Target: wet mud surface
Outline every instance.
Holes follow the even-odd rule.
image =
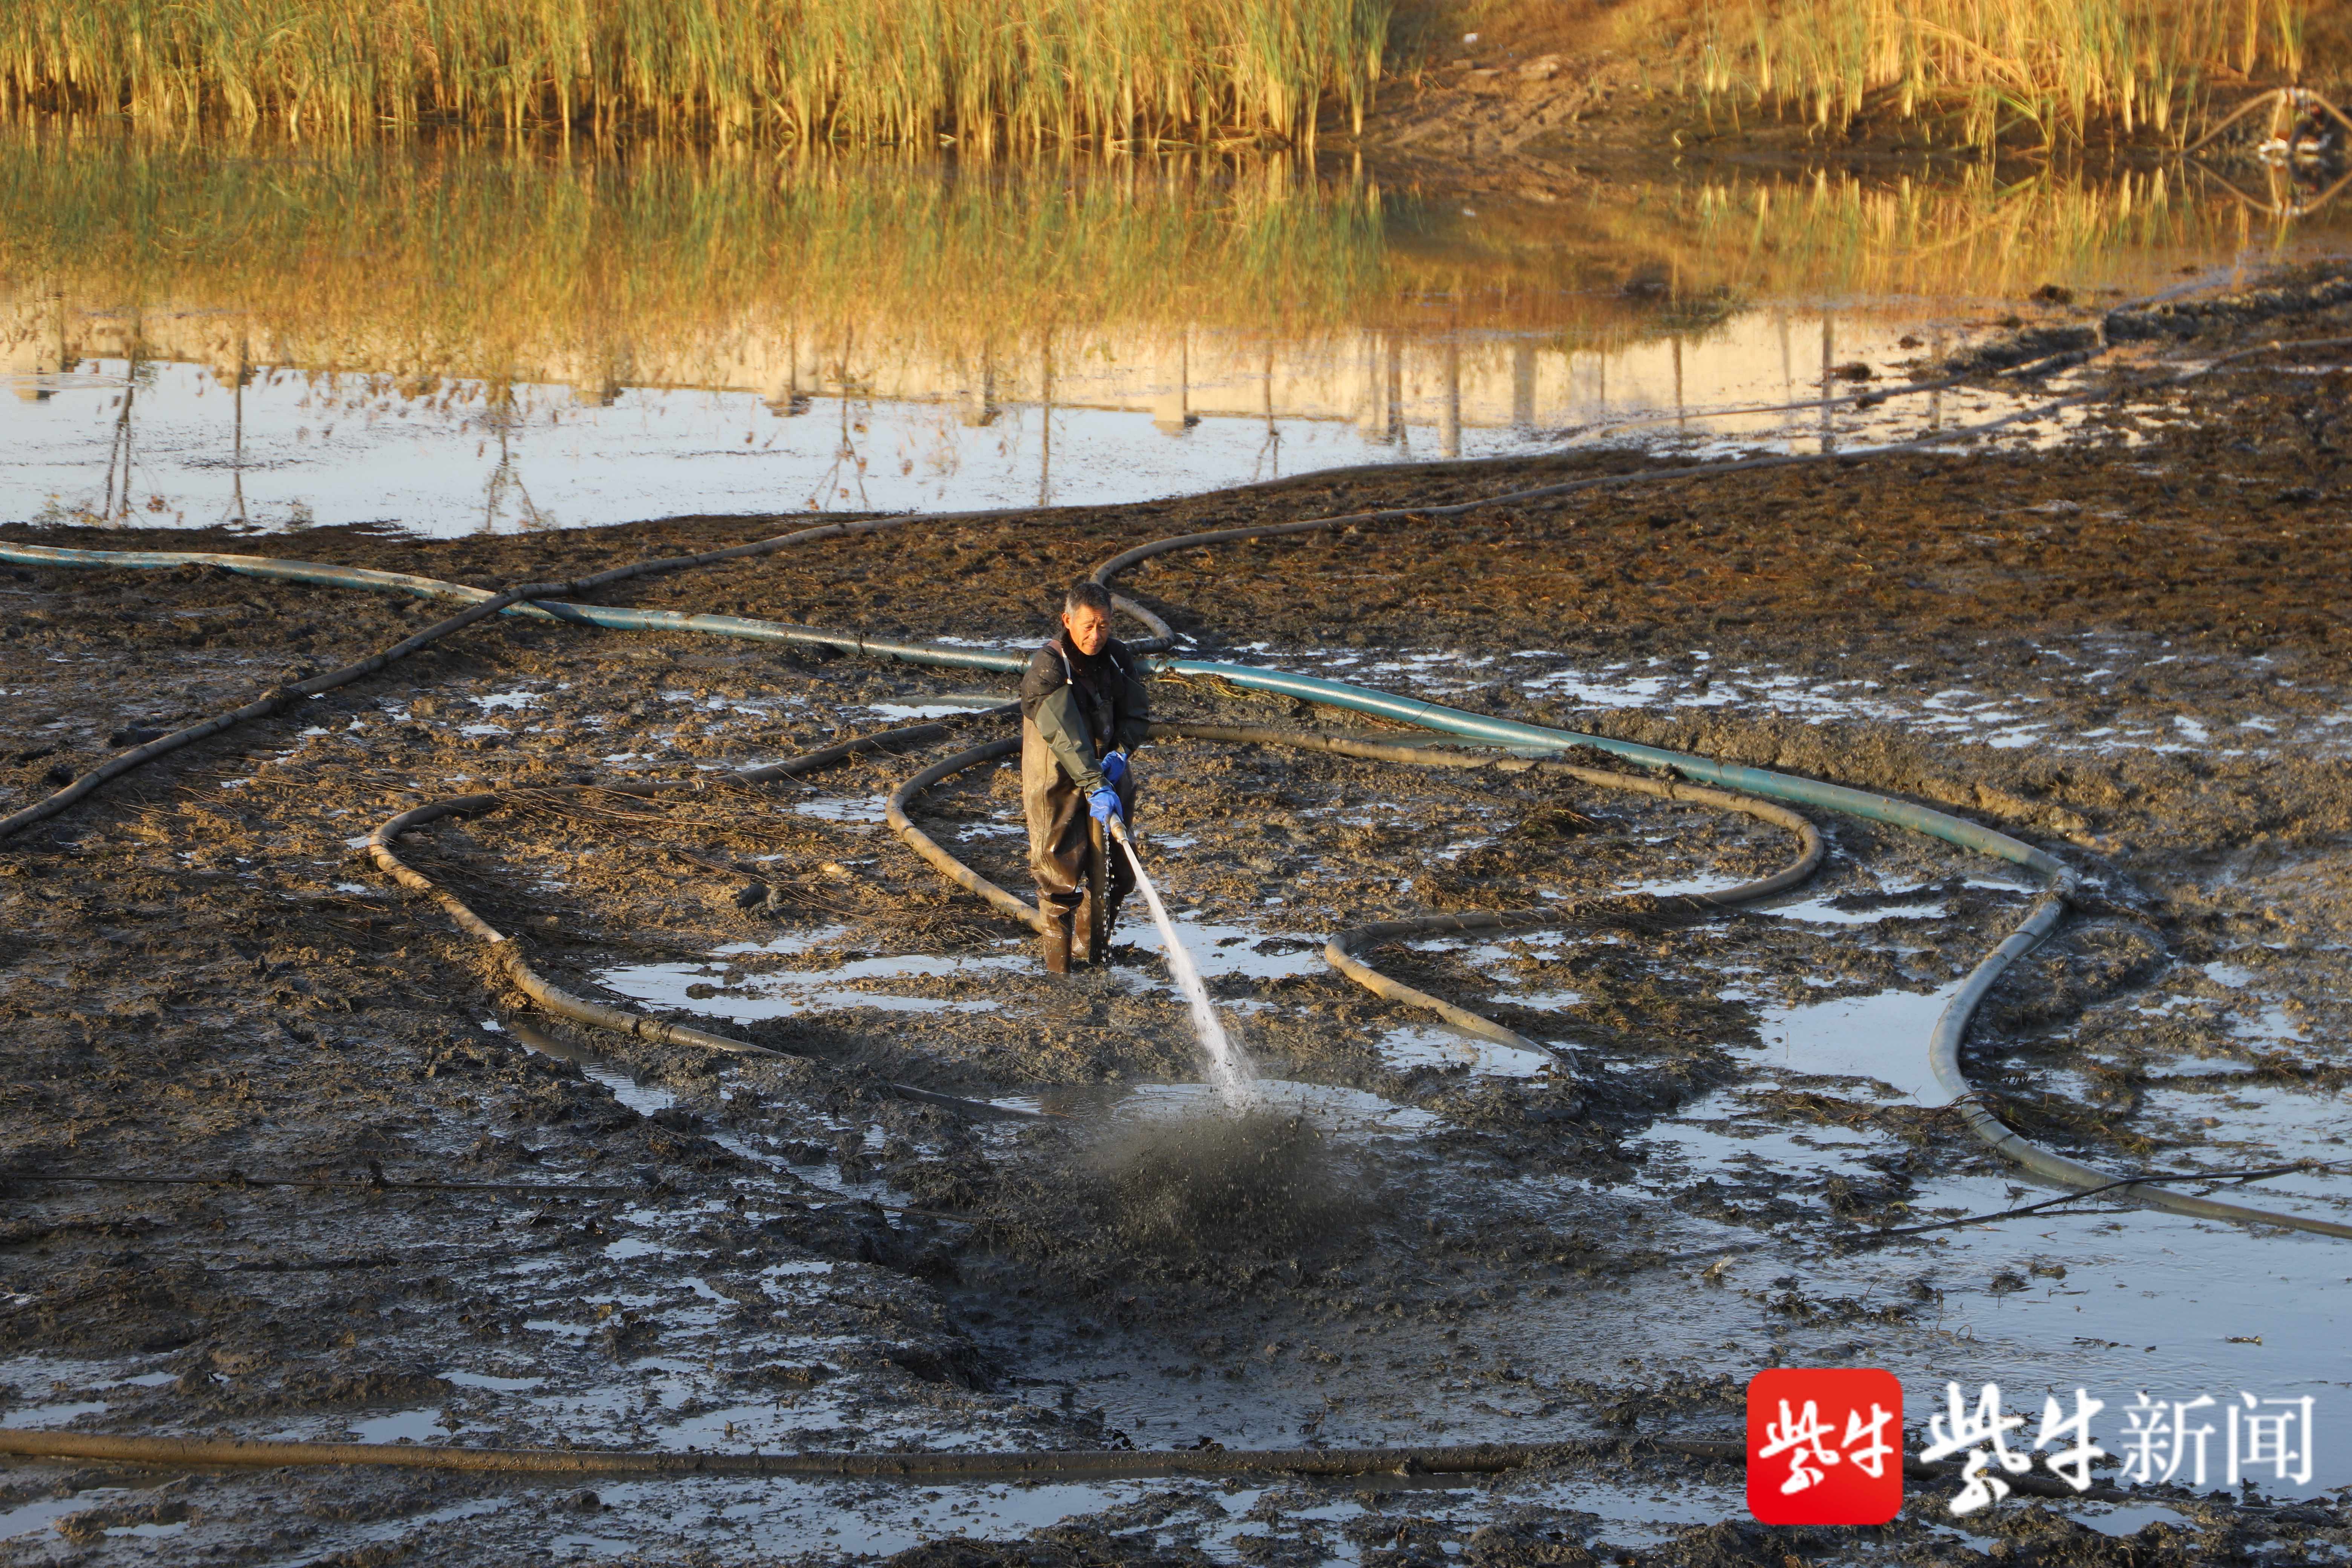
[[[1376,953],[1385,972],[1519,1030],[1540,1055],[1467,1040],[1349,984],[1318,957],[1330,931],[1374,918],[1730,885],[1786,862],[1788,835],[1747,818],[1492,767],[1457,773],[1181,740],[1143,753],[1145,850],[1267,1093],[1245,1123],[1211,1118],[1187,1022],[1138,908],[1108,969],[1049,982],[1024,934],[915,859],[882,823],[882,798],[921,765],[986,733],[753,790],[714,775],[1003,695],[1002,682],[752,645],[504,621],[144,773],[0,850],[2,1421],[90,1431],[667,1449],[1231,1447],[1737,1436],[1746,1377],[1767,1363],[1885,1365],[1914,1390],[2000,1380],[2029,1414],[2042,1390],[2318,1398],[2318,1473],[2310,1486],[2137,1488],[2131,1501],[2028,1500],[1955,1521],[1932,1486],[1883,1531],[1769,1531],[1746,1522],[1738,1468],[1628,1447],[1475,1483],[545,1481],[377,1472],[183,1473],[15,1461],[0,1473],[0,1560],[31,1563],[786,1562],[906,1552],[909,1563],[2328,1562],[2351,1550],[2352,1411],[2341,1394],[2343,1243],[2104,1207],[1888,1241],[1872,1234],[2045,1197],[1971,1140],[1924,1071],[1935,1011],[2029,902],[2015,870],[1887,827],[1821,816],[1830,858],[1797,893],[1707,923],[1412,942]],[[2352,378],[2329,351],[2271,360],[2100,412],[2069,446],[1842,461],[1162,557],[1124,580],[1198,651],[1925,799],[2052,848],[2085,878],[2072,920],[1998,989],[1965,1058],[1972,1081],[2012,1126],[2094,1163],[2167,1171],[2346,1162],[2347,629],[2339,557],[2352,497]],[[393,641],[434,617],[406,602],[188,570],[116,572],[0,572],[0,807],[31,800],[124,744]],[[1384,473],[1138,507],[934,523],[617,589],[614,601],[1017,647],[1044,634],[1049,595],[1115,550],[1170,533],[1388,504],[1427,505],[1646,460],[1622,453],[1450,472]],[[734,518],[431,543],[348,530],[269,537],[10,529],[47,544],[256,551],[497,584],[778,532],[782,521]],[[437,908],[398,893],[357,847],[376,824],[426,799],[498,786],[500,810],[419,830],[403,848],[570,989],[793,1054],[750,1061],[577,1031],[534,1014]],[[985,875],[1023,889],[1015,772],[992,766],[935,788],[916,817]],[[1161,716],[1363,730],[1363,721],[1162,679]],[[2341,1220],[2352,1172],[2309,1169],[2236,1194]],[[887,1094],[890,1080],[1066,1117],[980,1123]],[[656,799],[530,786],[690,775],[712,784]],[[2167,351],[2207,356],[2244,339],[2226,315]],[[2314,339],[2352,333],[2343,310],[2261,330]],[[138,1186],[36,1178],[202,1176]]]

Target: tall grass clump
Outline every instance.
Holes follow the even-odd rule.
[[[160,123],[275,124],[314,135],[433,121],[591,129],[656,128],[713,135],[915,143],[947,137],[977,150],[1088,141],[1311,139],[1319,105],[1334,98],[1360,122],[1385,48],[1390,0],[10,0],[0,7],[0,105],[121,113]]]
[[[2179,137],[2204,95],[2215,87],[2267,77],[2294,81],[2304,69],[2309,0],[1703,0],[1698,51],[1700,88],[1710,98],[1747,99],[1837,130],[1882,112],[1902,120],[1949,115],[1967,142],[1990,147],[2027,130],[2049,145],[2114,133]]]

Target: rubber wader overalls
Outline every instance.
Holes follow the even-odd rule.
[[[1067,971],[1075,937],[1080,962],[1103,962],[1104,954],[1087,950],[1093,910],[1087,905],[1096,848],[1086,797],[1105,784],[1100,759],[1111,750],[1131,750],[1145,738],[1149,698],[1135,660],[1121,642],[1108,638],[1100,653],[1090,657],[1076,650],[1065,631],[1035,652],[1022,682],[1023,794],[1030,842],[1031,868],[1039,890],[1039,908],[1050,924],[1045,937],[1046,967],[1055,973]],[[1120,903],[1133,886],[1133,874],[1123,855],[1113,850],[1106,865],[1103,930],[1107,932]],[[1136,802],[1132,771],[1116,787],[1124,818],[1131,823]]]

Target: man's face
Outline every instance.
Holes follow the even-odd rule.
[[[1073,611],[1066,611],[1062,616],[1062,622],[1072,644],[1081,653],[1091,657],[1100,653],[1109,636],[1108,618],[1094,607],[1083,605]]]

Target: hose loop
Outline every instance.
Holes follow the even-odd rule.
[[[553,984],[532,969],[517,940],[494,929],[462,900],[404,862],[393,846],[408,830],[446,817],[494,809],[520,795],[564,796],[585,793],[586,785],[470,795],[425,803],[391,818],[370,834],[365,847],[378,868],[405,889],[434,898],[463,931],[487,943],[506,979],[541,1011],[567,1021],[652,1042],[739,1057],[781,1058],[801,1055],[656,1018],[582,997]],[[915,739],[937,739],[961,721],[1003,716],[1012,709],[999,708],[949,719],[898,727],[731,776],[736,782],[755,784],[811,772],[871,751],[887,750]],[[896,1097],[941,1107],[972,1119],[1055,1120],[1053,1116],[893,1082],[887,1087]],[[646,795],[679,790],[699,793],[711,785],[698,777],[646,782],[626,787],[625,793]]]

